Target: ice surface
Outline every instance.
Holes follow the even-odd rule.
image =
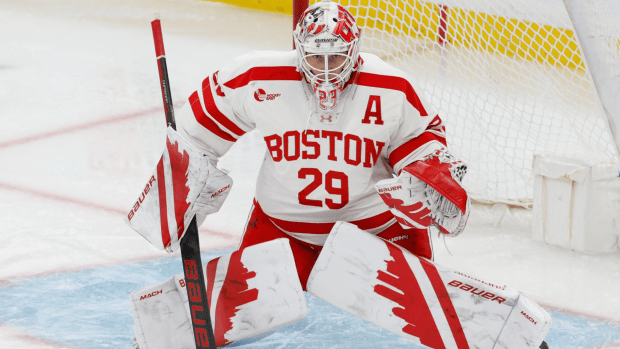
[[[132,334],[128,295],[132,290],[167,278],[179,270],[178,254],[163,255],[123,223],[124,214],[128,211],[163,150],[165,127],[149,20],[151,13],[160,11],[174,101],[182,102],[198,86],[204,77],[235,56],[256,49],[290,50],[290,17],[251,11],[216,3],[182,0],[113,0],[91,1],[65,0],[0,0],[0,121],[0,333],[0,348],[129,348]],[[459,238],[446,240],[451,256],[441,240],[435,239],[436,262],[482,278],[518,288],[553,311],[555,322],[549,338],[552,348],[587,348],[620,346],[620,255],[589,256],[531,241],[530,232],[507,214],[485,228],[469,227]],[[410,344],[368,325],[310,296],[310,315],[298,324],[246,345],[258,348],[297,348],[406,347]],[[250,207],[255,179],[264,151],[260,133],[252,132],[241,139],[219,165],[231,171],[235,184],[221,212],[208,218],[200,232],[205,261],[237,246]]]
[[[3,310],[2,320],[29,333],[33,337],[49,343],[78,348],[131,348],[130,340],[133,336],[133,320],[128,309],[128,294],[150,284],[158,283],[174,274],[182,272],[180,257],[136,262],[18,280],[12,282],[10,287],[0,287],[0,306]],[[318,298],[306,294],[310,313],[297,323],[262,337],[235,343],[232,347],[259,348],[425,348],[384,330],[336,308]],[[547,338],[554,348],[586,348],[620,341],[620,325],[563,312],[551,311],[555,323]],[[202,254],[203,260],[208,260],[233,250],[229,249]]]

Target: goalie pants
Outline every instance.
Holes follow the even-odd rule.
[[[322,246],[308,243],[300,240],[284,232],[275,225],[270,217],[264,213],[257,201],[254,199],[254,204],[250,212],[239,249],[280,238],[288,238],[292,250],[301,284],[304,290],[306,290],[306,284],[310,273],[321,251]],[[429,229],[405,229],[395,222],[376,235],[386,240],[390,241],[404,248],[414,254],[421,257],[431,260],[433,259],[433,253]],[[314,231],[307,231],[310,235]]]

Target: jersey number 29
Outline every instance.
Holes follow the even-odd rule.
[[[301,168],[298,173],[298,178],[305,179],[310,176],[313,177],[312,182],[302,190],[298,194],[299,203],[303,205],[323,207],[323,201],[310,199],[307,198],[313,191],[323,184],[323,178],[325,178],[325,189],[329,194],[341,196],[339,202],[336,202],[330,198],[325,199],[325,205],[330,209],[340,209],[347,205],[349,201],[349,193],[348,178],[345,173],[336,171],[329,171],[323,176],[323,173],[318,169],[314,168]],[[336,186],[337,182],[339,182],[339,186]]]

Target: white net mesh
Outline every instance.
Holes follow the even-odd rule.
[[[532,159],[535,153],[551,153],[606,162],[617,161],[616,149],[593,85],[581,57],[572,25],[562,1],[522,0],[421,1],[413,0],[339,0],[353,14],[363,31],[362,51],[374,53],[393,65],[407,72],[415,78],[447,125],[448,141],[451,151],[470,165],[464,184],[474,199],[485,202],[501,202],[529,207],[533,199]],[[601,20],[602,25],[615,29],[604,34],[611,35],[610,50],[618,61],[617,19],[609,18],[607,23]],[[620,5],[609,5],[614,8],[602,9],[601,16],[620,12]]]

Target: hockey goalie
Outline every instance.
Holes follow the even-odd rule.
[[[374,55],[359,52],[361,33],[352,15],[343,7],[331,1],[321,1],[306,10],[293,33],[296,49],[290,52],[260,51],[240,56],[205,79],[177,116],[177,132],[169,130],[169,143],[180,149],[192,149],[195,165],[167,167],[170,178],[186,178],[189,188],[186,201],[174,199],[178,229],[187,217],[203,217],[218,210],[225,198],[228,177],[216,169],[217,162],[243,134],[258,128],[263,136],[267,150],[257,180],[254,200],[238,251],[204,263],[203,268],[217,346],[268,333],[302,318],[307,312],[304,291],[398,335],[431,348],[529,349],[546,348],[545,338],[552,322],[548,312],[517,290],[442,267],[434,262],[430,233],[431,226],[448,236],[457,236],[465,229],[471,202],[461,183],[468,167],[449,152],[443,122],[411,78]],[[142,349],[195,348],[183,275],[176,275],[165,281],[136,291],[130,295],[137,346]],[[153,234],[143,233],[154,245],[171,250],[178,248],[178,233],[165,236],[155,226]],[[170,185],[168,197],[177,198],[176,188]]]

